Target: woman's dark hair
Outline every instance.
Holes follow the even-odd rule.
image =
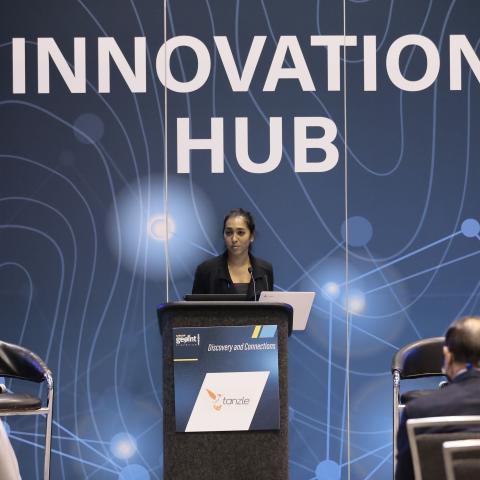
[[[239,216],[243,217],[246,224],[252,235],[255,231],[255,223],[253,217],[251,213],[241,208],[237,208],[232,210],[228,212],[224,219],[223,224],[223,232],[225,229],[226,223],[230,218]]]
[[[455,361],[460,362],[469,363],[475,366],[479,366],[480,356],[480,317],[473,317],[464,317],[454,321],[445,334],[445,344],[448,349],[453,355]]]

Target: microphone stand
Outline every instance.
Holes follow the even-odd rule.
[[[256,286],[255,279],[253,275],[253,271],[252,267],[249,267],[248,270],[249,274],[250,273],[253,284],[254,292],[254,301],[257,301],[256,288]]]

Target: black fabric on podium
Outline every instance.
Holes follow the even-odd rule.
[[[284,305],[249,302],[187,302],[165,305],[159,309],[159,317],[163,338],[164,457],[164,480],[252,480],[288,480],[288,425],[287,338],[292,319],[291,309]],[[278,324],[278,330],[280,423],[280,429],[273,431],[262,431],[177,433],[175,425],[175,409],[172,329],[176,327],[191,327],[225,325],[259,325],[262,324]]]

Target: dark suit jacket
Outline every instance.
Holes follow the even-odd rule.
[[[232,280],[229,273],[227,263],[227,252],[202,263],[196,269],[192,291],[193,294],[201,293],[212,294],[223,294],[234,293]],[[250,281],[248,289],[248,298],[253,300],[255,295],[257,299],[262,291],[269,291],[273,290],[274,281],[272,265],[268,262],[250,255],[250,260],[252,268],[252,275],[255,280],[255,293],[254,290],[253,281]]]
[[[470,369],[460,374],[456,377],[445,387],[428,395],[413,400],[407,404],[404,410],[399,427],[397,438],[397,464],[395,476],[395,480],[414,480],[413,467],[407,433],[406,426],[406,420],[413,418],[421,418],[443,416],[466,415],[480,415],[480,371],[474,369]]]

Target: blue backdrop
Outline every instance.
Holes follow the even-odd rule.
[[[226,211],[240,205],[256,216],[258,232],[253,252],[273,262],[277,290],[315,290],[317,294],[307,331],[293,335],[289,342],[291,479],[298,480],[347,478],[347,404],[350,408],[351,473],[353,479],[386,479],[392,474],[390,361],[394,352],[408,341],[441,334],[456,316],[479,312],[478,264],[480,221],[478,111],[473,107],[479,103],[478,21],[480,6],[476,0],[322,0],[292,3],[284,0],[230,1],[171,0],[166,14],[167,38],[190,36],[199,40],[209,54],[198,59],[190,47],[171,48],[171,76],[185,84],[211,64],[203,83],[189,92],[168,91],[166,106],[161,79],[166,64],[158,52],[164,42],[163,2],[129,1],[50,0],[46,3],[21,0],[0,6],[0,115],[2,138],[0,150],[0,280],[2,339],[29,347],[43,357],[55,374],[56,392],[52,478],[129,479],[162,479],[161,344],[154,307],[167,299],[166,265],[169,271],[168,300],[179,299],[190,290],[195,264],[222,251],[221,222]],[[299,172],[294,145],[301,146],[301,134],[294,135],[295,117],[328,118],[335,131],[334,150],[309,149],[308,164],[322,162],[338,151],[338,163],[324,172]],[[178,118],[189,118],[191,138],[211,138],[211,118],[223,118],[222,152],[224,173],[212,173],[211,151],[192,151],[190,173],[177,173]],[[33,419],[7,419],[24,478],[42,478],[42,425]],[[255,36],[266,38],[247,90],[234,92],[213,36],[227,37],[236,66],[242,71]],[[264,163],[275,146],[282,149],[280,164],[269,173],[250,173],[238,163],[235,140],[245,147],[246,138],[235,132],[235,117],[248,118],[248,153],[253,162]],[[109,92],[101,91],[99,77],[105,82],[105,62],[99,69],[99,37],[113,37],[137,81],[128,83],[111,60]],[[358,44],[338,51],[310,45],[310,37],[343,36],[345,28]],[[464,35],[476,58],[455,63],[455,35]],[[134,71],[134,37],[145,38],[145,64]],[[280,57],[274,91],[264,90],[276,54]],[[281,117],[283,135],[270,138],[269,117]],[[309,139],[325,135],[324,124],[305,128]],[[351,330],[350,371],[347,376],[347,314]],[[165,252],[165,199],[168,213],[168,256]],[[85,62],[79,45],[74,56],[74,38],[84,38]],[[451,80],[462,72],[462,88],[453,91]],[[50,62],[44,46],[39,38],[50,38]],[[424,49],[406,35],[428,40]],[[56,67],[64,56],[63,77]],[[283,58],[279,52],[286,41],[289,45]],[[41,82],[49,84],[49,93],[42,93]],[[348,219],[348,256],[345,231]]]

